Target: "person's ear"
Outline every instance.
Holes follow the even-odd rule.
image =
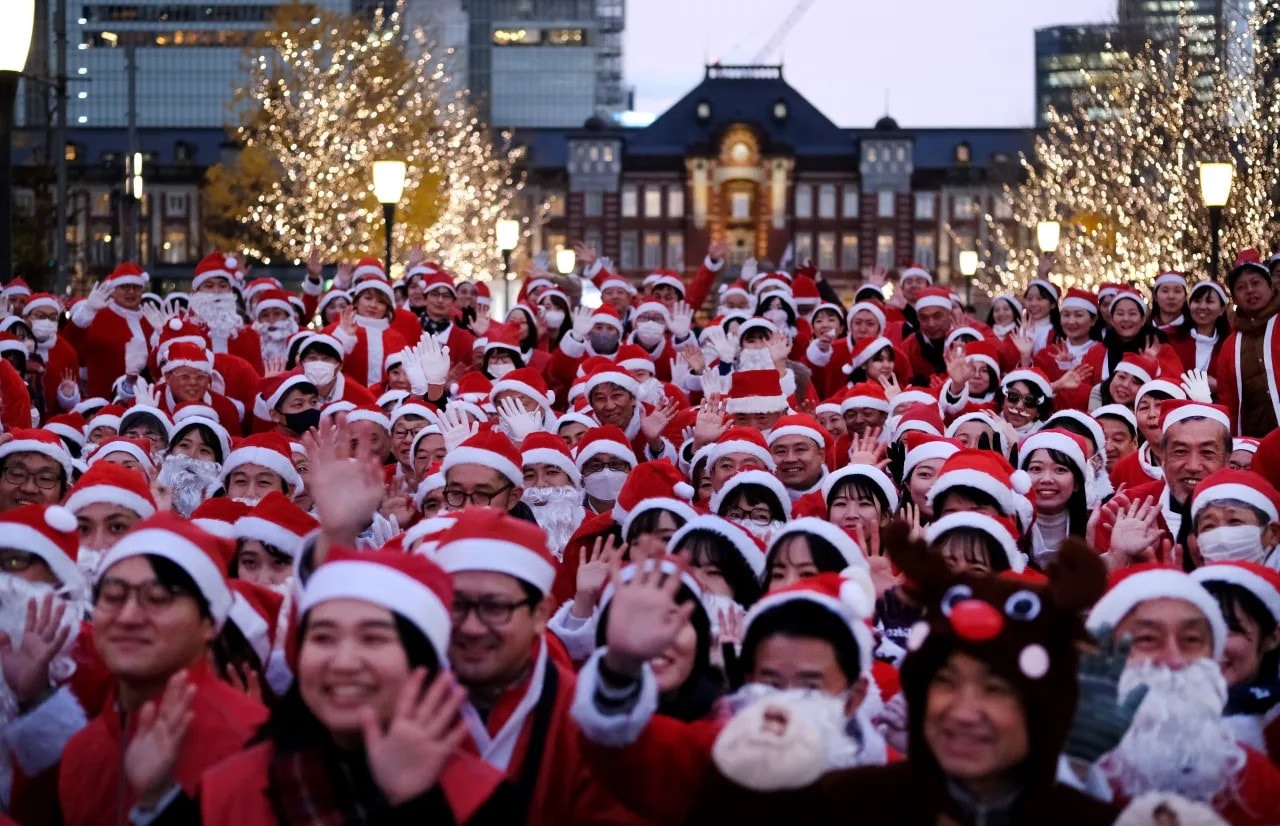
[[[1264,549],[1274,548],[1278,544],[1280,544],[1280,524],[1274,523],[1270,523],[1262,530],[1262,544]]]
[[[274,408],[269,410],[269,416],[272,423],[277,426],[283,426],[285,423],[285,417],[281,412]]]
[[[508,509],[509,510],[513,509],[516,505],[522,501],[523,488],[522,485],[514,485],[509,492]]]
[[[845,711],[846,717],[852,717],[861,706],[867,697],[869,690],[869,677],[865,674],[861,674],[851,687],[845,703]]]

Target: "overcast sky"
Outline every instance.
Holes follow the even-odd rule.
[[[1114,20],[1116,0],[815,0],[769,63],[782,63],[787,81],[841,127],[869,126],[884,113],[887,92],[891,114],[904,126],[1022,126],[1034,123],[1034,29],[1049,25]],[[626,6],[625,62],[627,83],[636,88],[636,110],[658,114],[701,81],[706,62],[749,63],[787,17],[798,0],[630,0]]]

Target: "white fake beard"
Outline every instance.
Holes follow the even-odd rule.
[[[766,370],[775,368],[772,356],[767,348],[744,348],[739,352],[737,369],[745,371],[752,370]]]
[[[190,309],[208,328],[211,334],[217,337],[229,337],[241,328],[243,322],[238,314],[235,296],[229,293],[217,294],[197,292],[191,296]]]
[[[296,320],[291,319],[285,322],[265,323],[257,322],[254,326],[259,336],[264,359],[286,358],[288,354],[289,340],[299,330]]]
[[[547,534],[550,549],[557,559],[562,559],[564,548],[583,520],[585,513],[582,503],[582,494],[576,487],[541,487],[525,488],[521,500],[530,507],[537,523]]]
[[[81,585],[57,588],[49,584],[29,582],[12,574],[0,574],[0,631],[7,633],[16,648],[20,643],[25,629],[28,600],[35,599],[37,603],[50,593],[69,604],[62,618],[62,626],[69,630],[68,638],[61,652],[55,655],[49,666],[49,677],[60,684],[70,678],[75,670],[75,663],[69,653],[76,639],[90,602],[87,590]],[[11,690],[0,672],[0,729],[16,716],[17,704]]]
[[[172,506],[175,511],[186,517],[218,488],[221,482],[221,466],[215,462],[200,460],[180,454],[166,456],[158,475],[157,483],[172,490]]]
[[[1192,800],[1209,803],[1231,783],[1248,758],[1221,714],[1227,698],[1227,687],[1218,665],[1211,659],[1203,658],[1178,671],[1148,662],[1126,667],[1120,681],[1118,696],[1124,698],[1135,686],[1146,685],[1149,690],[1122,741],[1100,763],[1101,770],[1130,798],[1154,791],[1172,792]]]
[[[640,402],[657,406],[665,394],[665,389],[662,383],[655,378],[650,378],[640,385],[638,399]]]

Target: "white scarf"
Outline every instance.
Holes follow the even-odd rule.
[[[1190,335],[1196,346],[1196,369],[1204,371],[1211,366],[1214,349],[1219,339],[1216,331],[1210,336],[1205,336],[1199,333],[1193,326],[1189,331]]]
[[[1139,448],[1138,455],[1138,462],[1143,471],[1151,478],[1155,480],[1162,480],[1165,478],[1162,468],[1154,463],[1151,458],[1150,444],[1144,444]]]
[[[526,719],[539,702],[547,668],[556,666],[548,664],[546,644],[540,637],[534,666],[526,692],[509,718],[503,725],[496,735],[491,736],[485,723],[470,701],[463,704],[461,712],[467,724],[480,756],[491,765],[505,773],[508,769],[518,740],[523,730]]]

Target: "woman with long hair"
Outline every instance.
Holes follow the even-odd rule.
[[[1056,404],[1059,409],[1071,408],[1081,410],[1087,409],[1089,395],[1095,375],[1091,361],[1102,357],[1104,348],[1101,342],[1102,332],[1096,295],[1080,288],[1070,288],[1058,309],[1061,334],[1052,344],[1035,354],[1034,365],[1047,375],[1052,382],[1058,382],[1069,370],[1090,363],[1090,377],[1074,388],[1062,388],[1057,394]]]
[[[1065,430],[1055,428],[1041,431],[1025,439],[1019,447],[1019,469],[1030,475],[1034,501],[1034,520],[1030,530],[1031,560],[1043,571],[1056,556],[1061,545],[1070,536],[1084,537],[1090,510],[1096,503],[1095,486],[1087,449],[1082,438]]]
[[[766,555],[765,566],[766,575],[765,582],[768,593],[792,586],[803,579],[825,573],[839,573],[852,566],[865,569],[869,567],[866,557],[851,534],[817,517],[800,517],[789,522],[775,534]]]
[[[1216,383],[1216,364],[1218,355],[1231,330],[1226,311],[1229,301],[1225,289],[1217,281],[1205,280],[1196,283],[1191,289],[1187,306],[1187,314],[1189,322],[1176,329],[1170,336],[1170,343],[1179,356],[1184,369],[1209,372],[1211,380]]]
[[[1031,338],[1033,354],[1037,354],[1064,335],[1062,328],[1058,303],[1060,298],[1060,290],[1045,277],[1032,279],[1023,295],[1022,302],[1026,315],[1023,333]]]
[[[1004,376],[995,397],[996,407],[1001,418],[1010,425],[1020,438],[1039,430],[1054,410],[1054,391],[1051,382],[1045,374],[1034,368],[1014,370]]]
[[[1190,326],[1190,319],[1188,301],[1187,278],[1185,273],[1169,271],[1159,274],[1155,279],[1152,290],[1152,321],[1157,328],[1171,337]]]
[[[986,323],[1000,340],[1003,340],[1019,326],[1023,315],[1023,306],[1021,301],[1015,296],[1011,294],[1002,294],[993,299]]]

